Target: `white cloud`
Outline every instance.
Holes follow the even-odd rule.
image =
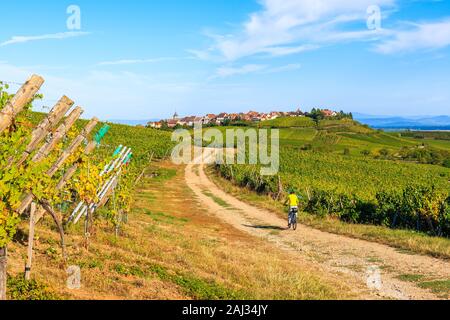
[[[178,60],[180,58],[166,57],[162,57],[162,58],[142,59],[127,59],[112,61],[107,61],[98,63],[99,66],[105,66],[124,65],[139,64],[154,63],[170,61]]]
[[[211,52],[214,50],[211,48],[209,49],[204,51],[200,50],[196,50],[192,49],[187,50],[188,53],[192,54],[193,57],[200,60],[210,60],[212,59]]]
[[[13,36],[11,39],[4,42],[0,44],[0,46],[5,46],[14,44],[23,43],[34,41],[47,40],[54,39],[58,40],[77,37],[88,35],[91,33],[89,32],[63,32],[61,33],[49,34],[33,36]]]
[[[284,66],[271,68],[265,71],[264,73],[277,73],[284,72],[293,71],[297,70],[301,68],[301,65],[299,64],[289,64]]]
[[[224,78],[236,75],[243,75],[251,73],[254,73],[258,71],[262,71],[268,67],[264,65],[248,64],[241,67],[222,67],[218,68],[216,73],[216,77],[223,78]]]
[[[374,33],[365,29],[365,22],[368,6],[375,5],[389,8],[395,4],[395,0],[261,0],[262,10],[251,14],[248,20],[243,24],[240,32],[231,35],[210,37],[214,40],[213,46],[204,52],[196,52],[197,56],[207,59],[212,56],[210,51],[214,51],[228,61],[237,60],[241,58],[256,55],[282,56],[315,49],[322,45],[332,42],[363,39],[374,37]],[[361,30],[343,32],[342,30],[347,24],[356,21],[361,21],[363,26]]]
[[[270,67],[267,65],[252,64],[248,64],[240,67],[236,67],[226,66],[221,67],[216,70],[216,74],[209,79],[221,78],[225,78],[238,75],[243,75],[256,73],[263,74],[277,73],[284,72],[293,71],[301,68],[301,64],[290,64],[279,67]]]
[[[301,46],[296,46],[292,47],[288,46],[270,47],[264,48],[260,51],[262,52],[270,54],[272,56],[281,56],[295,54],[307,51],[318,49],[320,46],[316,45],[299,45]]]
[[[375,48],[375,50],[380,53],[387,54],[402,52],[409,52],[419,50],[439,49],[450,46],[450,19],[439,22],[430,23],[414,24],[412,30],[402,31],[394,31],[389,39],[379,44]]]

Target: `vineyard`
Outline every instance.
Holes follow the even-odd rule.
[[[221,175],[239,185],[276,198],[282,198],[283,193],[292,188],[303,197],[306,210],[311,213],[322,216],[334,216],[346,222],[381,225],[390,227],[417,230],[440,236],[450,236],[450,199],[449,195],[450,169],[440,165],[422,164],[415,161],[388,160],[382,156],[383,152],[395,154],[408,147],[413,148],[420,143],[411,139],[401,138],[390,134],[375,132],[368,134],[362,134],[365,128],[356,129],[343,126],[337,131],[338,123],[332,123],[331,130],[293,129],[281,129],[280,171],[279,176],[271,177],[260,176],[258,167],[247,165],[224,165],[215,167]],[[439,151],[445,155],[448,145]]]
[[[65,262],[69,258],[65,249],[65,238],[70,235],[70,224],[84,220],[84,245],[88,246],[91,229],[97,219],[103,219],[114,225],[118,236],[121,224],[126,223],[131,203],[131,191],[145,173],[145,169],[151,161],[165,157],[171,148],[170,134],[143,128],[137,128],[101,123],[96,117],[89,121],[80,119],[84,110],[80,107],[73,108],[74,102],[66,96],[62,97],[48,114],[32,112],[32,102],[43,97],[38,92],[45,81],[40,76],[33,76],[13,95],[8,93],[8,85],[0,83],[0,258],[0,299],[6,299],[6,285],[7,247],[23,224],[29,224],[28,251],[25,266],[25,280],[30,280],[33,252],[34,229],[47,213],[52,219],[61,240],[61,252]]]
[[[308,117],[290,117],[286,118],[282,117],[284,118],[278,118],[273,120],[261,122],[260,126],[266,128],[297,128],[295,127],[302,128],[314,127],[317,125],[316,124],[313,119],[312,119]]]

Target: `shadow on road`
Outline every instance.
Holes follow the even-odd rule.
[[[278,226],[274,226],[258,225],[243,225],[246,227],[257,229],[275,230],[283,231],[287,229]]]

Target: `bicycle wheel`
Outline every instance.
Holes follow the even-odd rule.
[[[288,219],[288,227],[290,230],[293,225],[293,215],[291,214],[289,214]]]
[[[295,214],[293,215],[292,224],[294,232],[296,229],[297,231],[297,218]]]

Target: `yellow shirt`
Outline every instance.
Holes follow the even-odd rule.
[[[299,201],[298,197],[294,194],[290,194],[292,195],[289,195],[289,205],[292,207],[298,207]]]

